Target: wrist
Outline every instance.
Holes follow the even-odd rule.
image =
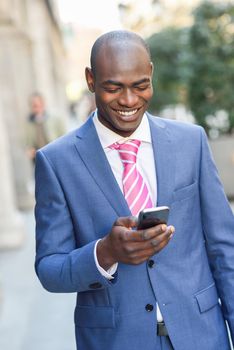
[[[109,246],[107,237],[105,237],[98,242],[96,250],[97,258],[99,265],[105,270],[107,270],[113,265],[117,262],[112,255],[110,246]]]

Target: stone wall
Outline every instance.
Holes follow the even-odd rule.
[[[35,92],[41,93],[45,98],[48,113],[53,117],[54,115],[61,120],[61,124],[66,124],[67,106],[65,93],[64,64],[65,55],[60,27],[52,6],[48,0],[0,0],[0,7],[0,116],[0,162],[1,174],[0,197],[0,246],[11,246],[10,241],[14,247],[21,242],[23,226],[19,214],[19,210],[33,209],[34,201],[33,167],[27,154],[26,143],[26,125],[29,112],[29,96]],[[9,241],[6,245],[5,238],[9,231]],[[18,241],[12,232],[18,233]]]
[[[0,196],[1,200],[0,205],[0,250],[18,247],[23,242],[24,234],[24,227],[22,218],[17,210],[16,201],[13,183],[13,178],[11,168],[9,153],[10,153],[9,140],[7,134],[7,129],[5,124],[5,120],[3,116],[2,107],[0,103],[0,128],[1,132],[0,143],[0,167],[1,171],[0,192]]]

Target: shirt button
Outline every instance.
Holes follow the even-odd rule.
[[[151,268],[153,267],[155,263],[154,260],[150,259],[148,262],[148,267]]]
[[[149,312],[153,311],[154,307],[152,304],[147,304],[145,307],[146,311]]]

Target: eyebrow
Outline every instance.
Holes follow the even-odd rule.
[[[110,80],[107,80],[101,83],[103,84],[100,85],[108,85],[123,86],[124,84],[120,82],[109,79]],[[133,83],[132,85],[135,86],[145,83],[149,83],[150,81],[150,79],[148,78],[145,78],[141,79]]]
[[[102,81],[101,85],[110,85],[123,86],[123,84],[117,81],[111,80],[107,80],[103,82]]]

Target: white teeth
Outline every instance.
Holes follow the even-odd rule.
[[[130,111],[118,111],[120,110],[116,111],[121,115],[126,116],[130,116],[136,113],[137,111],[137,109]]]

